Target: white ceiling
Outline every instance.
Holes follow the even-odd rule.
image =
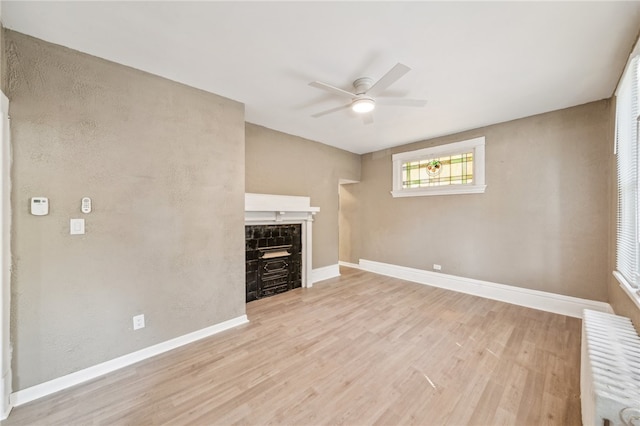
[[[5,27],[228,97],[246,104],[246,121],[358,153],[364,153],[610,97],[640,28],[640,2],[269,2],[224,2],[2,1],[1,12]],[[352,91],[351,82],[362,75],[376,80],[399,61],[413,69],[383,93],[388,96],[427,99],[426,108],[380,106],[374,111],[375,123],[366,125],[348,109],[314,119],[311,114],[340,105],[346,101],[307,85],[315,79]]]

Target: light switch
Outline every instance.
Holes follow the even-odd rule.
[[[83,219],[70,219],[70,234],[73,235],[85,234],[85,220]]]

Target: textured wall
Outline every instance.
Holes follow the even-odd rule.
[[[353,218],[357,208],[358,200],[354,197],[352,189],[353,183],[340,185],[339,192],[339,257],[340,261],[348,262],[353,258],[351,246],[355,236],[353,234],[353,228],[358,226],[356,224],[352,223],[351,218]]]
[[[360,172],[360,156],[349,152],[252,124],[246,123],[246,192],[302,196],[309,196],[313,207],[320,207],[320,212],[316,215],[313,227],[313,269],[338,263],[338,185],[339,179],[359,180]]]
[[[244,202],[244,110],[241,104],[161,78],[9,31],[5,32],[8,56],[14,162],[13,192],[14,225],[12,239],[14,259],[12,305],[14,391],[19,390],[116,357],[244,314],[243,206]],[[28,213],[29,198],[37,195],[50,197],[51,213],[39,218]],[[69,236],[69,218],[86,218],[86,236]],[[80,212],[81,197],[92,196],[94,211],[86,216]],[[132,316],[143,313],[146,317],[146,329],[132,331]]]
[[[6,87],[7,81],[7,57],[5,49],[5,32],[4,27],[0,24],[0,89],[3,93],[7,93]]]
[[[610,133],[610,101],[600,101],[584,105],[370,154],[363,155],[361,183],[352,185],[351,191],[358,202],[357,212],[349,219],[352,224],[351,258],[344,260],[356,263],[360,258],[428,270],[436,263],[441,264],[443,273],[602,301],[607,301],[609,222],[609,205],[612,148]],[[477,137],[486,136],[486,194],[391,198],[392,178],[391,154]]]
[[[627,317],[631,319],[638,333],[640,333],[640,308],[632,301],[630,297],[620,286],[617,280],[612,277],[609,284],[609,302],[614,310],[615,314]]]

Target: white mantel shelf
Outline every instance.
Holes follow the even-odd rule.
[[[313,220],[313,216],[321,209],[318,207],[310,207],[310,197],[246,193],[245,196],[245,221],[256,221],[273,220],[277,222],[295,220]]]
[[[314,215],[320,211],[320,207],[311,207],[310,202],[310,197],[266,194],[245,193],[245,225],[296,223],[302,224],[302,287],[312,287],[311,275],[312,269],[312,224]]]

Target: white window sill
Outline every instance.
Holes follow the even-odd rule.
[[[399,197],[409,197],[424,196],[445,195],[472,194],[484,193],[487,185],[450,185],[452,186],[447,186],[423,188],[407,189],[390,191],[394,198]]]
[[[640,296],[638,293],[638,289],[633,288],[619,272],[613,270],[613,275],[616,279],[622,289],[626,292],[629,297],[635,304],[640,309]]]

